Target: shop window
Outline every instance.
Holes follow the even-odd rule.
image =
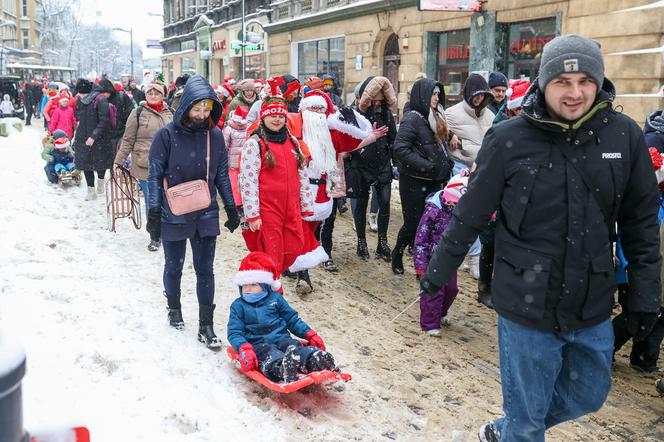
[[[556,37],[556,18],[509,24],[507,47],[506,53],[507,57],[507,74],[509,79],[524,78],[528,78],[532,81],[538,75],[541,56],[544,45]]]
[[[298,44],[298,78],[303,81],[310,76],[317,76],[321,77],[326,74],[332,75],[336,80],[339,87],[342,87],[344,80],[345,52],[345,37],[326,39],[316,41],[304,42]]]
[[[443,104],[447,108],[459,102],[463,99],[462,95],[463,85],[468,76],[468,67],[470,56],[470,29],[440,33],[438,37],[437,70],[437,78],[445,87],[446,102]]]

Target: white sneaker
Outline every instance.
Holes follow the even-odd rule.
[[[368,223],[370,231],[374,232],[378,232],[377,219],[378,214],[370,213],[369,212],[368,219]]]
[[[87,194],[85,198],[86,202],[87,201],[93,200],[97,198],[97,195],[95,191],[94,187],[87,187]]]
[[[433,337],[439,337],[441,333],[440,330],[441,329],[434,329],[426,331],[426,334]]]
[[[102,194],[105,192],[105,188],[106,180],[105,178],[101,179],[97,179],[96,186],[96,190],[97,194]]]
[[[448,327],[451,325],[451,321],[448,316],[444,316],[441,321],[441,326]]]
[[[472,256],[470,260],[470,271],[471,275],[474,279],[479,280],[480,275],[479,266],[479,262],[480,258],[478,254],[477,256]]]

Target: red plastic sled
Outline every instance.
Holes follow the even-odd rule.
[[[239,354],[234,350],[232,346],[227,346],[227,353],[231,360],[238,362],[237,366],[243,374],[269,389],[279,393],[291,393],[299,390],[313,384],[331,384],[341,380],[346,382],[352,380],[352,375],[345,373],[340,373],[327,370],[301,375],[297,381],[289,383],[276,383],[271,381],[258,370],[254,370],[247,372],[242,371],[239,362]]]

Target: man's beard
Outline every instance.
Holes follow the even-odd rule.
[[[302,112],[303,124],[303,140],[309,149],[311,156],[311,161],[310,166],[320,174],[333,172],[337,167],[336,152],[333,145],[325,114],[305,110]]]

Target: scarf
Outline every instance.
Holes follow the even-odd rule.
[[[285,143],[288,134],[287,129],[285,125],[280,130],[276,132],[271,130],[262,124],[266,138],[268,142],[272,142],[274,143],[281,144]]]
[[[268,295],[268,291],[266,290],[262,290],[262,291],[254,294],[242,293],[241,296],[243,300],[249,303],[254,303],[258,302],[263,299]]]
[[[163,101],[160,101],[160,102],[156,104],[152,104],[148,102],[146,102],[149,107],[154,110],[158,113],[161,113],[164,107]]]

